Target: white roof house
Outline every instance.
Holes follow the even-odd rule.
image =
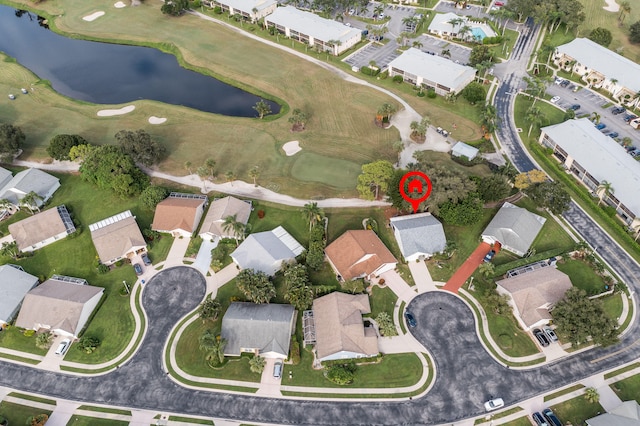
[[[459,141],[452,148],[451,154],[456,157],[465,157],[470,160],[472,160],[476,157],[480,150],[463,142]]]
[[[43,199],[35,201],[39,206],[46,202],[60,186],[59,179],[38,169],[31,168],[22,171],[18,173],[3,186],[0,190],[0,199],[6,199],[15,205],[19,205],[24,196],[33,191]]]
[[[578,179],[593,191],[596,191],[601,181],[609,181],[612,185],[614,192],[604,199],[606,203],[615,207],[621,219],[629,225],[633,226],[635,222],[640,221],[640,164],[634,158],[627,154],[625,149],[596,129],[592,122],[585,118],[573,120],[568,120],[562,123],[542,128],[540,143],[554,150],[554,155],[563,162],[565,167],[576,175]]]
[[[421,258],[430,258],[435,254],[444,251],[446,244],[446,239],[443,226],[438,220],[429,213],[423,213],[394,217],[390,219],[391,226],[394,231],[394,235],[399,245],[402,254],[407,262],[414,261]]]
[[[277,7],[277,0],[214,0],[210,2],[216,6],[220,6],[223,11],[227,11],[232,15],[237,13],[254,21],[263,17],[273,12]]]
[[[474,80],[477,70],[471,67],[459,64],[443,57],[428,54],[416,48],[410,48],[388,64],[390,76],[402,75],[405,81],[409,82],[418,86],[433,88],[437,94],[444,95],[453,92],[458,93],[467,85]]]
[[[11,322],[18,312],[25,296],[28,292],[38,284],[38,278],[25,272],[21,267],[13,265],[5,264],[0,267],[0,325]]]
[[[625,94],[630,94],[629,100],[640,88],[640,65],[586,38],[577,38],[556,48],[555,63],[565,68],[567,63],[571,63],[571,59],[576,61],[572,69],[586,81],[595,79],[594,87],[598,88],[602,87],[610,92],[616,97]],[[593,71],[601,74],[602,79],[596,75],[592,75]],[[617,82],[613,83],[614,78]]]
[[[490,244],[500,243],[502,248],[523,257],[530,247],[545,223],[547,219],[522,208],[507,202],[505,202],[482,233],[482,240]]]
[[[304,251],[304,247],[289,234],[281,225],[271,231],[262,232],[249,235],[231,255],[234,262],[243,269],[250,269],[263,272],[271,277],[280,269],[283,262],[293,260]]]
[[[300,10],[292,6],[287,6],[283,7],[279,7],[271,14],[265,18],[265,25],[270,26],[275,26],[277,30],[292,38],[310,45],[311,46],[317,46],[326,51],[330,51],[335,55],[339,54],[358,43],[362,38],[362,34],[361,30],[347,26],[337,21],[323,18],[313,13]],[[337,40],[337,44],[328,42]]]
[[[0,188],[4,187],[12,178],[12,172],[8,170],[1,167],[0,168]]]

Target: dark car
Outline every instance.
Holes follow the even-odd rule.
[[[611,111],[613,115],[616,115],[624,113],[626,111],[625,108],[621,107],[613,107]]]
[[[136,263],[134,264],[133,265],[134,269],[137,276],[138,275],[139,276],[143,274],[143,270],[140,264]]]
[[[562,424],[556,416],[551,409],[547,408],[542,413],[543,415],[546,419],[550,426],[562,426]]]
[[[486,254],[483,260],[485,262],[489,262],[492,260],[496,253],[496,251],[492,249]]]
[[[143,262],[145,266],[150,266],[152,263],[149,258],[147,253],[146,252],[141,255],[141,257]]]
[[[617,132],[612,132],[608,134],[609,137],[614,138],[618,137],[619,135],[619,133]]]
[[[532,330],[532,332],[540,344],[541,346],[546,347],[550,345],[549,341],[547,337],[543,331],[537,328]]]
[[[627,122],[629,122],[637,118],[637,116],[633,114],[626,114],[624,117],[624,121]]]
[[[544,418],[540,413],[537,412],[532,414],[532,417],[537,426],[548,426],[548,424]]]
[[[575,104],[571,105],[570,109],[576,111],[580,109],[581,107],[582,106],[578,104]]]
[[[569,87],[570,82],[569,80],[565,80],[560,83],[561,88],[562,87],[565,87],[565,89],[568,85]]]
[[[409,327],[413,328],[417,326],[417,322],[415,318],[411,312],[407,311],[405,311],[404,315],[408,325],[409,325]]]
[[[602,130],[602,129],[606,128],[606,124],[602,123],[600,123],[595,126],[598,130]]]

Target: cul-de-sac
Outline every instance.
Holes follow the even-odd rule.
[[[373,425],[640,426],[640,45],[640,2],[627,0],[0,0],[0,426],[154,426]]]

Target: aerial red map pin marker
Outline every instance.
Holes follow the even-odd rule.
[[[417,211],[420,204],[430,196],[432,189],[432,184],[429,178],[425,173],[418,171],[412,171],[405,174],[402,178],[399,184],[399,188],[400,194],[403,198],[405,200],[411,204],[415,214]],[[407,187],[405,190],[405,183]]]

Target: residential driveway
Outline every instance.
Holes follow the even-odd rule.
[[[211,251],[216,248],[219,242],[219,238],[215,237],[212,241],[207,240],[203,240],[202,244],[196,257],[195,262],[191,266],[199,270],[205,277],[208,273],[212,258]]]
[[[394,270],[383,273],[380,278],[385,280],[385,284],[394,292],[399,299],[408,303],[411,300],[417,295],[416,291],[406,283],[402,277]]]
[[[487,242],[482,242],[467,259],[446,283],[443,289],[457,294],[458,291],[471,276],[483,261],[484,257],[489,251],[491,247]]]

